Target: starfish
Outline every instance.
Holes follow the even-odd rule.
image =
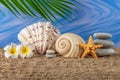
[[[84,51],[81,57],[81,58],[85,58],[88,54],[91,54],[94,58],[98,58],[96,54],[95,50],[103,46],[104,45],[98,45],[94,44],[92,37],[93,36],[90,36],[87,44],[79,44],[80,47],[84,48]]]

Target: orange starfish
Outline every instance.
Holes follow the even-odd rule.
[[[81,58],[85,58],[88,54],[91,54],[94,58],[98,58],[95,51],[96,49],[102,47],[104,45],[95,45],[93,41],[92,36],[90,36],[87,44],[80,44],[78,45],[84,48],[84,52],[81,57]]]

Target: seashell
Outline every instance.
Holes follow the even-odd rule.
[[[25,45],[34,44],[35,48],[34,52],[35,50],[35,54],[36,52],[41,54],[45,54],[46,50],[49,49],[53,49],[53,51],[55,47],[54,46],[55,42],[58,37],[59,35],[60,37],[60,33],[59,30],[51,25],[51,23],[47,22],[40,22],[33,24],[24,28],[25,29],[22,29],[18,35],[18,39],[21,43],[25,43],[27,44]]]
[[[67,33],[62,35],[56,40],[55,47],[55,48],[57,52],[65,57],[80,57],[83,52],[83,49],[78,46],[78,44],[83,43],[85,43],[85,41],[79,36],[75,34],[71,33]]]

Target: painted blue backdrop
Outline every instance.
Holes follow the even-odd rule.
[[[85,39],[87,42],[89,35],[93,35],[96,32],[108,32],[112,34],[114,36],[110,39],[114,41],[116,45],[115,47],[120,47],[120,0],[77,0],[76,4],[80,7],[80,9],[76,9],[76,16],[72,21],[68,22],[67,21],[63,22],[64,24],[64,25],[56,23],[57,27],[60,29],[61,33],[63,33],[70,32],[75,33],[79,35]],[[18,38],[17,40],[17,35],[21,29],[28,25],[32,24],[36,22],[42,21],[46,21],[44,19],[40,17],[36,18],[28,17],[29,16],[20,17],[18,18],[13,15],[8,9],[1,5],[0,4],[0,8],[2,12],[1,14],[0,12],[0,47],[4,47],[6,45],[11,43],[12,42],[19,43]],[[62,22],[62,19],[59,20]]]

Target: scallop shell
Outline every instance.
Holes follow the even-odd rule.
[[[36,23],[32,25],[28,26],[21,30],[19,34],[18,35],[18,39],[21,43],[25,44],[23,43],[26,43],[26,45],[33,44],[35,47],[35,51],[34,49],[35,53],[36,53],[36,52],[41,54],[45,54],[46,50],[49,49],[53,49],[53,51],[55,47],[54,46],[55,42],[58,37],[59,35],[60,37],[60,33],[58,29],[52,26],[50,22],[40,22]]]
[[[86,42],[82,39],[83,38],[77,35],[72,33],[67,33],[62,35],[56,40],[55,47],[55,48],[57,52],[65,57],[80,57],[82,55],[83,51],[83,49],[82,48],[78,46],[78,44],[83,43],[84,43]]]

